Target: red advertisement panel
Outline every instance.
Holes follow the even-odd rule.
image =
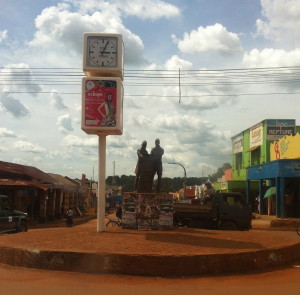
[[[116,120],[117,120],[116,114],[117,110],[117,82],[114,80],[102,80],[89,79],[85,80],[84,93],[85,107],[83,120],[86,127],[115,127],[117,124]]]

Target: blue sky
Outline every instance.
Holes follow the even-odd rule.
[[[149,152],[158,136],[165,151],[163,159],[165,177],[184,176],[181,167],[166,164],[170,162],[179,162],[185,166],[188,177],[212,174],[226,162],[231,162],[231,137],[265,119],[295,119],[299,126],[299,83],[297,79],[300,62],[300,42],[298,36],[300,28],[300,2],[296,0],[188,0],[163,1],[159,0],[83,0],[48,1],[42,0],[0,0],[0,160],[34,166],[44,171],[71,177],[80,177],[83,172],[88,177],[97,177],[98,157],[98,136],[85,134],[81,129],[81,79],[84,75],[82,71],[82,37],[84,32],[106,32],[122,34],[125,46],[124,113],[124,131],[122,136],[107,136],[107,146],[106,175],[113,175],[113,161],[116,175],[133,175],[137,159],[136,152],[144,139],[148,141]],[[142,80],[129,78],[132,70],[151,70],[157,78],[160,69],[164,71],[161,79],[146,79],[143,86],[133,85]],[[179,88],[176,84],[179,68],[182,75],[181,100],[179,104]],[[173,85],[166,85],[164,76],[174,71]],[[66,77],[66,70],[72,75]]]

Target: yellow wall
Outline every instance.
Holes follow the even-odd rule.
[[[286,136],[282,138],[270,145],[270,159],[271,161],[281,159],[291,159],[300,158],[300,134],[298,133],[294,136]]]

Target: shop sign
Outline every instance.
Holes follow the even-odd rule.
[[[285,136],[290,136],[295,135],[295,128],[296,130],[295,124],[295,120],[267,120],[267,140],[277,140]]]
[[[259,127],[255,127],[251,129],[250,130],[250,148],[255,147],[261,146],[263,142],[263,129],[262,125],[257,126]]]
[[[238,153],[243,152],[243,135],[241,134],[239,135],[234,138],[233,139],[233,152],[234,154]]]
[[[227,182],[221,182],[221,189],[222,191],[227,190]]]

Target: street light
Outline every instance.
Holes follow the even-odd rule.
[[[182,164],[178,163],[174,163],[176,162],[172,163],[167,163],[170,164],[180,165],[184,170],[184,185],[183,183],[185,189],[186,174],[186,170],[185,168]]]

